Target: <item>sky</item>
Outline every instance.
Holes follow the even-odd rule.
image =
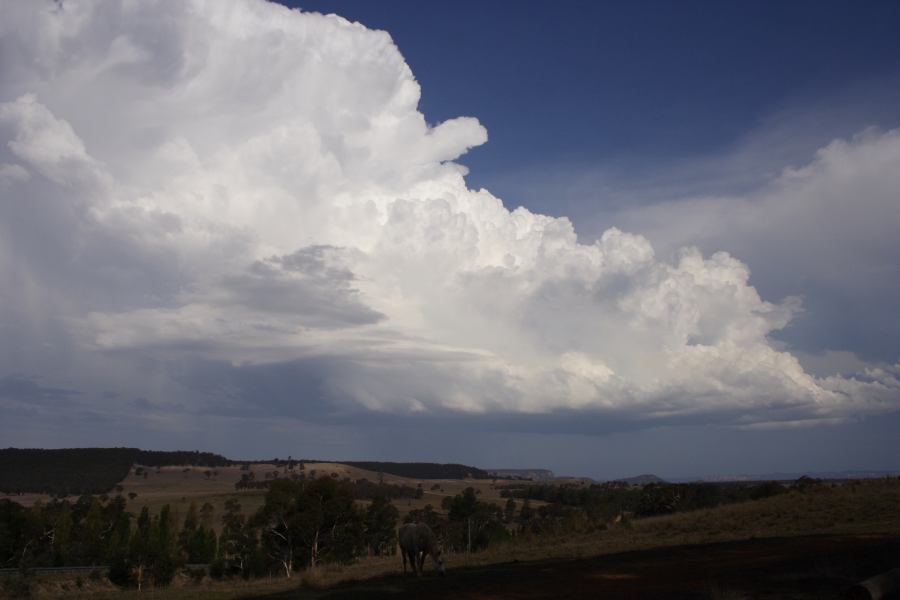
[[[603,479],[649,472],[672,477],[829,470],[900,470],[900,235],[900,5],[891,2],[685,3],[321,1],[285,6],[263,1],[3,2],[0,55],[0,447],[123,446],[211,450],[236,458],[286,457],[461,462],[487,468],[540,468]]]

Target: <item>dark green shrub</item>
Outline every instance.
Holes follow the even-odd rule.
[[[214,579],[218,580],[222,580],[225,576],[227,568],[227,562],[222,558],[217,558],[211,562],[209,566],[209,575]]]

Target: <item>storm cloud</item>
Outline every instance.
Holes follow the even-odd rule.
[[[146,427],[166,428],[177,414],[359,422],[368,416],[482,421],[488,428],[588,433],[683,423],[718,423],[750,428],[829,423],[900,409],[899,367],[883,361],[854,374],[814,376],[777,337],[815,298],[761,297],[741,256],[766,252],[775,279],[791,270],[815,273],[817,285],[828,285],[820,263],[845,272],[896,249],[894,222],[852,207],[858,196],[893,214],[900,163],[897,132],[876,133],[828,146],[806,167],[786,170],[767,193],[736,206],[668,204],[625,216],[590,243],[579,240],[569,219],[541,215],[466,185],[466,169],[453,161],[488,138],[486,129],[469,116],[430,125],[418,108],[420,86],[388,34],[330,15],[304,13],[261,1],[193,2],[26,2],[7,5],[0,29],[0,282],[0,374],[4,395],[72,401],[108,416],[147,415]],[[846,230],[871,232],[873,241],[848,254],[826,243]],[[808,244],[789,250],[780,244],[800,227]],[[731,231],[751,231],[752,246],[729,243]],[[40,373],[42,394],[19,373]],[[622,224],[637,223],[647,236],[629,233]],[[142,398],[139,411],[122,398]]]

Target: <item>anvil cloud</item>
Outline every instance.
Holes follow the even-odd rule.
[[[761,299],[740,256],[685,247],[662,260],[646,238],[611,226],[591,244],[579,241],[570,220],[537,214],[465,185],[466,170],[453,160],[487,140],[487,131],[471,116],[430,125],[418,110],[420,87],[389,35],[334,16],[304,13],[260,1],[192,2],[23,2],[6,4],[0,31],[0,395],[3,411],[39,419],[51,412],[140,413],[162,428],[180,413],[301,417],[314,420],[361,414],[478,416],[570,414],[633,424],[707,420],[751,427],[831,422],[900,408],[898,367],[874,366],[858,376],[813,377],[787,349],[770,341],[803,307],[798,298]],[[831,147],[813,165],[782,177],[784,194],[846,176],[845,167],[899,173],[898,136],[892,132]],[[881,165],[841,159],[841,153],[862,157],[872,143],[890,147]]]

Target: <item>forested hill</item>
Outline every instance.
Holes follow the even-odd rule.
[[[232,464],[230,460],[213,453],[193,451],[149,451],[131,448],[8,449],[0,449],[0,493],[23,493],[76,494],[109,492],[126,477],[132,464],[139,464],[148,466],[187,465],[217,467]]]
[[[0,449],[0,493],[38,493],[74,495],[108,493],[126,477],[132,465],[156,466],[181,465],[216,467],[231,465],[247,461],[233,461],[214,453],[193,451],[151,451],[129,448],[15,449],[17,448]],[[492,476],[485,471],[471,466],[457,464],[372,462],[347,462],[341,463],[363,469],[417,479],[486,479]]]
[[[467,478],[482,479],[488,479],[492,477],[488,472],[475,467],[459,464],[450,464],[407,462],[402,463],[390,462],[341,461],[341,463],[361,469],[385,473],[403,477],[418,479],[463,479]]]

